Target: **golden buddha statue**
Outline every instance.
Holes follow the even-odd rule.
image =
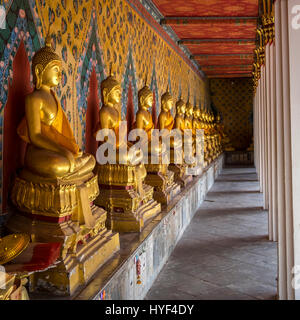
[[[254,137],[252,136],[251,140],[251,144],[250,145],[247,149],[247,151],[252,152],[254,151]]]
[[[86,284],[101,265],[113,254],[119,250],[119,235],[105,229],[106,213],[103,209],[96,207],[93,203],[99,193],[97,178],[93,173],[95,162],[94,156],[82,153],[77,145],[70,126],[58,99],[52,89],[58,85],[61,79],[62,62],[51,46],[51,39],[48,35],[46,39],[46,45],[35,53],[32,62],[32,68],[35,90],[25,98],[25,109],[26,113],[18,128],[18,134],[27,144],[25,159],[25,166],[20,172],[14,182],[11,197],[15,213],[8,222],[7,227],[10,232],[28,234],[33,242],[58,242],[63,243],[58,265],[50,270],[34,274],[31,278],[31,287],[37,290],[41,288],[63,295],[72,295],[79,286]]]
[[[186,105],[185,122],[185,129],[191,129],[192,131],[193,127],[193,119],[194,109],[192,104],[188,101]]]
[[[148,137],[148,164],[145,164],[147,175],[145,182],[153,187],[154,187],[154,199],[163,205],[167,205],[180,190],[180,186],[174,183],[174,173],[168,170],[168,164],[166,164],[162,161],[166,159],[166,145],[160,141],[158,141],[159,144],[156,150],[153,145],[151,150],[152,131],[154,127],[151,114],[148,110],[152,107],[153,101],[153,93],[146,85],[139,91],[138,95],[139,109],[136,115],[136,128],[145,130]],[[165,117],[165,115],[159,115],[159,125],[166,124],[169,130],[173,129],[174,119],[171,117]],[[158,163],[151,163],[151,152],[155,152],[158,157]],[[167,115],[171,115],[169,108],[167,112],[164,98],[162,98],[162,108]]]
[[[136,123],[135,127],[138,129],[143,129],[147,134],[148,138],[148,142],[151,142],[152,136],[152,131],[154,128],[154,124],[152,119],[152,115],[149,111],[150,107],[151,109],[153,105],[153,93],[146,84],[138,93],[139,108],[136,114]]]
[[[196,135],[196,131],[197,129],[201,129],[200,116],[201,113],[200,108],[199,109],[196,105],[193,110],[193,120],[192,124],[193,128],[193,134]]]
[[[190,129],[192,133],[192,134],[191,138],[189,138],[185,137],[184,144],[188,144],[192,148],[191,153],[190,151],[192,157],[194,157],[196,153],[196,137],[194,128],[193,124],[194,116],[194,108],[192,104],[188,101],[186,104],[185,123],[185,129]],[[190,164],[188,164],[188,168],[187,173],[189,174],[193,174],[194,176],[194,170],[197,166],[197,160]],[[192,162],[190,158],[188,162]],[[192,139],[190,141],[186,140],[188,139]]]
[[[210,117],[208,111],[204,111],[203,113],[204,125],[204,145],[205,143],[204,152],[204,156],[205,166],[209,165],[213,160],[212,153],[213,153],[211,137],[210,132],[211,134],[211,128]]]
[[[143,157],[142,153],[130,155],[130,153],[123,154],[121,147],[125,148],[128,152],[133,145],[125,140],[120,140],[120,130],[121,112],[120,108],[121,96],[121,88],[120,83],[111,75],[101,83],[101,96],[103,105],[100,111],[100,118],[98,130],[105,129],[110,129],[114,131],[117,139],[115,148],[117,155],[115,164],[108,163],[103,165],[97,164],[96,169],[100,190],[100,194],[95,203],[108,211],[107,225],[110,229],[122,232],[140,232],[144,227],[146,221],[158,214],[161,210],[161,206],[153,198],[153,187],[144,183],[147,173],[144,165],[141,161]],[[148,117],[146,121],[151,121]]]
[[[235,149],[232,145],[230,139],[227,134],[226,134],[224,129],[224,125],[221,120],[221,117],[218,113],[216,120],[216,130],[219,134],[221,138],[221,142],[222,148],[223,150],[228,152],[235,151]]]
[[[193,179],[192,175],[187,175],[186,173],[187,169],[187,165],[184,161],[184,145],[183,145],[180,151],[182,152],[182,164],[178,164],[173,162],[172,155],[172,149],[171,152],[171,162],[169,166],[169,169],[175,173],[175,181],[183,187],[187,186],[192,180]],[[184,101],[181,99],[180,100],[176,102],[176,112],[174,128],[181,132],[182,138],[182,142],[184,142],[185,120],[186,105]],[[174,157],[174,153],[175,153],[173,148],[173,159]]]
[[[197,106],[192,107],[191,105],[190,110],[191,114],[192,112],[192,118],[191,116],[192,122],[192,132],[194,149],[194,153],[197,157],[196,159],[196,163],[192,166],[190,166],[189,172],[196,176],[202,173],[203,171],[204,160],[203,159],[204,147],[201,147],[201,141],[197,141],[201,136],[198,135],[200,134],[197,134],[197,130],[201,130],[202,129],[201,122],[200,117],[201,119],[201,111],[199,107]],[[200,150],[198,150],[198,153],[196,153],[197,149],[195,148],[200,148]],[[188,123],[191,119],[187,119]]]

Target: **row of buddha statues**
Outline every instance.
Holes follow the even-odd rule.
[[[30,290],[45,290],[54,294],[71,295],[81,286],[85,284],[95,273],[120,247],[119,232],[138,232],[179,194],[180,190],[188,185],[193,180],[193,174],[187,174],[187,169],[193,169],[200,164],[201,172],[223,152],[224,136],[220,116],[215,118],[212,112],[206,112],[181,99],[176,104],[176,115],[175,120],[171,113],[174,101],[169,91],[161,97],[161,110],[158,120],[158,129],[180,129],[183,135],[185,129],[192,129],[194,141],[196,129],[204,129],[204,149],[202,163],[192,164],[177,164],[172,161],[177,147],[174,141],[171,147],[170,163],[146,164],[142,163],[139,156],[114,164],[98,164],[93,155],[84,153],[79,149],[67,118],[53,89],[60,83],[62,63],[60,58],[53,49],[48,36],[45,46],[35,53],[32,62],[32,70],[35,89],[25,98],[25,116],[18,128],[18,134],[27,144],[24,167],[17,173],[10,196],[13,207],[13,213],[6,226],[10,233],[26,233],[33,242],[61,242],[62,246],[58,265],[46,271],[34,274],[30,280]],[[102,104],[98,129],[112,129],[118,138],[121,118],[120,114],[121,87],[119,82],[111,75],[101,83],[101,92]],[[145,85],[138,93],[139,109],[136,115],[135,127],[146,131],[150,139],[154,125],[150,109],[153,103],[153,92]],[[118,139],[116,145],[117,159],[122,156],[119,152],[122,143]],[[159,159],[163,157],[164,151],[162,146],[157,152]],[[126,148],[130,148],[131,143],[127,142]]]

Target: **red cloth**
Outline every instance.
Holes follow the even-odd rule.
[[[25,272],[33,272],[44,271],[54,266],[54,265],[60,254],[61,243],[30,243],[26,249],[16,258],[8,264],[5,265],[6,272],[10,273]]]

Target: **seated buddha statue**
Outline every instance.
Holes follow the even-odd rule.
[[[171,162],[169,166],[169,169],[175,173],[175,181],[183,187],[184,187],[193,180],[192,176],[186,174],[187,166],[185,162],[184,161],[184,149],[183,145],[181,150],[182,154],[182,160],[183,158],[182,164],[175,164],[172,160],[172,156],[171,158]],[[176,114],[175,118],[174,129],[177,129],[180,133],[181,131],[182,138],[182,142],[184,142],[185,120],[185,116],[186,106],[185,102],[181,99],[179,99],[176,103]]]
[[[143,152],[133,154],[121,152],[121,147],[126,147],[128,152],[133,145],[126,140],[119,140],[120,135],[121,109],[120,105],[121,99],[121,88],[120,84],[112,75],[101,82],[101,90],[102,106],[99,113],[100,119],[97,131],[103,129],[112,129],[116,136],[116,144],[114,147],[117,155],[116,159],[118,163],[114,164],[107,163],[102,165],[97,164],[96,169],[100,190],[100,194],[96,201],[97,204],[108,211],[107,226],[113,230],[123,232],[138,232],[142,230],[146,221],[160,212],[161,208],[160,204],[153,200],[153,187],[144,183],[147,176],[147,172],[144,165],[141,161],[143,158]],[[146,121],[150,121],[148,117]]]
[[[192,124],[193,128],[193,135],[196,135],[196,130],[201,128],[200,119],[200,107],[199,109],[196,105],[193,110],[193,120]]]
[[[194,109],[193,105],[188,101],[186,105],[185,120],[185,129],[187,129],[191,130],[192,134],[192,136],[190,137],[185,137],[184,144],[186,144],[190,147],[188,148],[190,155],[190,156],[194,157],[196,152],[195,139],[195,134],[194,136],[195,131],[193,129],[193,125]],[[196,162],[192,163],[191,163],[187,166],[190,168],[192,168],[196,166]],[[189,162],[192,162],[191,158],[190,160],[189,158]],[[189,150],[190,149],[191,147],[191,150]]]
[[[219,134],[221,138],[221,145],[223,150],[226,151],[230,152],[231,151],[235,151],[235,148],[233,147],[231,142],[230,139],[226,133],[224,129],[224,124],[222,123],[221,116],[218,114],[216,118],[216,130]]]
[[[154,128],[154,124],[152,119],[152,115],[149,111],[150,107],[151,109],[153,105],[153,93],[149,88],[146,84],[138,93],[138,111],[136,114],[136,123],[135,127],[139,129],[144,129],[147,134],[149,143],[151,141],[152,135],[152,131]]]
[[[26,114],[19,126],[17,131],[19,135],[27,144],[27,148],[25,156],[25,167],[28,171],[23,171],[23,176],[29,177],[40,176],[45,178],[66,180],[71,179],[80,179],[88,174],[91,174],[95,164],[95,158],[91,155],[82,153],[79,149],[65,114],[55,93],[52,88],[57,86],[61,80],[62,63],[60,57],[54,52],[48,39],[45,47],[35,54],[32,63],[33,81],[36,89],[30,94],[26,96],[25,105],[25,110]]]
[[[167,205],[178,192],[179,187],[174,182],[174,173],[168,170],[168,164],[165,163],[166,155],[166,145],[162,142],[158,140],[159,144],[155,150],[153,146],[150,147],[154,125],[152,121],[152,116],[149,110],[153,103],[153,93],[146,85],[139,91],[138,96],[139,109],[136,115],[136,128],[145,130],[148,136],[148,164],[145,164],[147,175],[145,182],[153,187],[154,187],[154,198],[163,205]],[[163,118],[167,120],[167,126],[170,131],[173,127],[174,119]],[[155,152],[158,157],[158,163],[151,163],[151,153]],[[162,108],[166,109],[165,104],[162,102]],[[162,117],[158,118],[162,120]]]
[[[186,106],[185,102],[181,99],[180,100],[176,102],[176,110],[175,123],[174,127],[182,132],[182,135],[184,135],[185,125],[185,118]]]
[[[203,111],[202,114],[203,123],[204,135],[204,161],[205,161],[204,165],[206,166],[210,164],[212,160],[211,153],[212,148],[211,144],[210,135],[210,129],[209,116],[207,111]]]
[[[91,155],[82,153],[79,149],[67,118],[53,89],[58,85],[61,79],[62,62],[51,46],[51,38],[47,36],[45,46],[36,52],[32,60],[33,81],[35,86],[34,91],[25,97],[25,116],[18,127],[17,131],[19,135],[27,144],[24,168],[19,172],[12,188],[11,197],[14,207],[14,213],[7,223],[7,229],[12,232],[29,234],[33,242],[61,242],[62,246],[58,264],[53,268],[43,272],[35,273],[31,279],[33,288],[39,289],[54,290],[57,295],[71,295],[81,286],[87,283],[102,263],[119,249],[119,235],[105,229],[106,212],[92,203],[99,194],[97,178],[94,174],[95,158]],[[107,236],[107,240],[102,240]]]

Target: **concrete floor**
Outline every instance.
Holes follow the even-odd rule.
[[[221,174],[179,242],[165,266],[147,295],[146,300],[196,300],[242,300],[275,299],[277,290],[277,243],[268,241],[268,213],[262,209],[263,200],[259,190],[259,186],[254,168],[226,168]]]

